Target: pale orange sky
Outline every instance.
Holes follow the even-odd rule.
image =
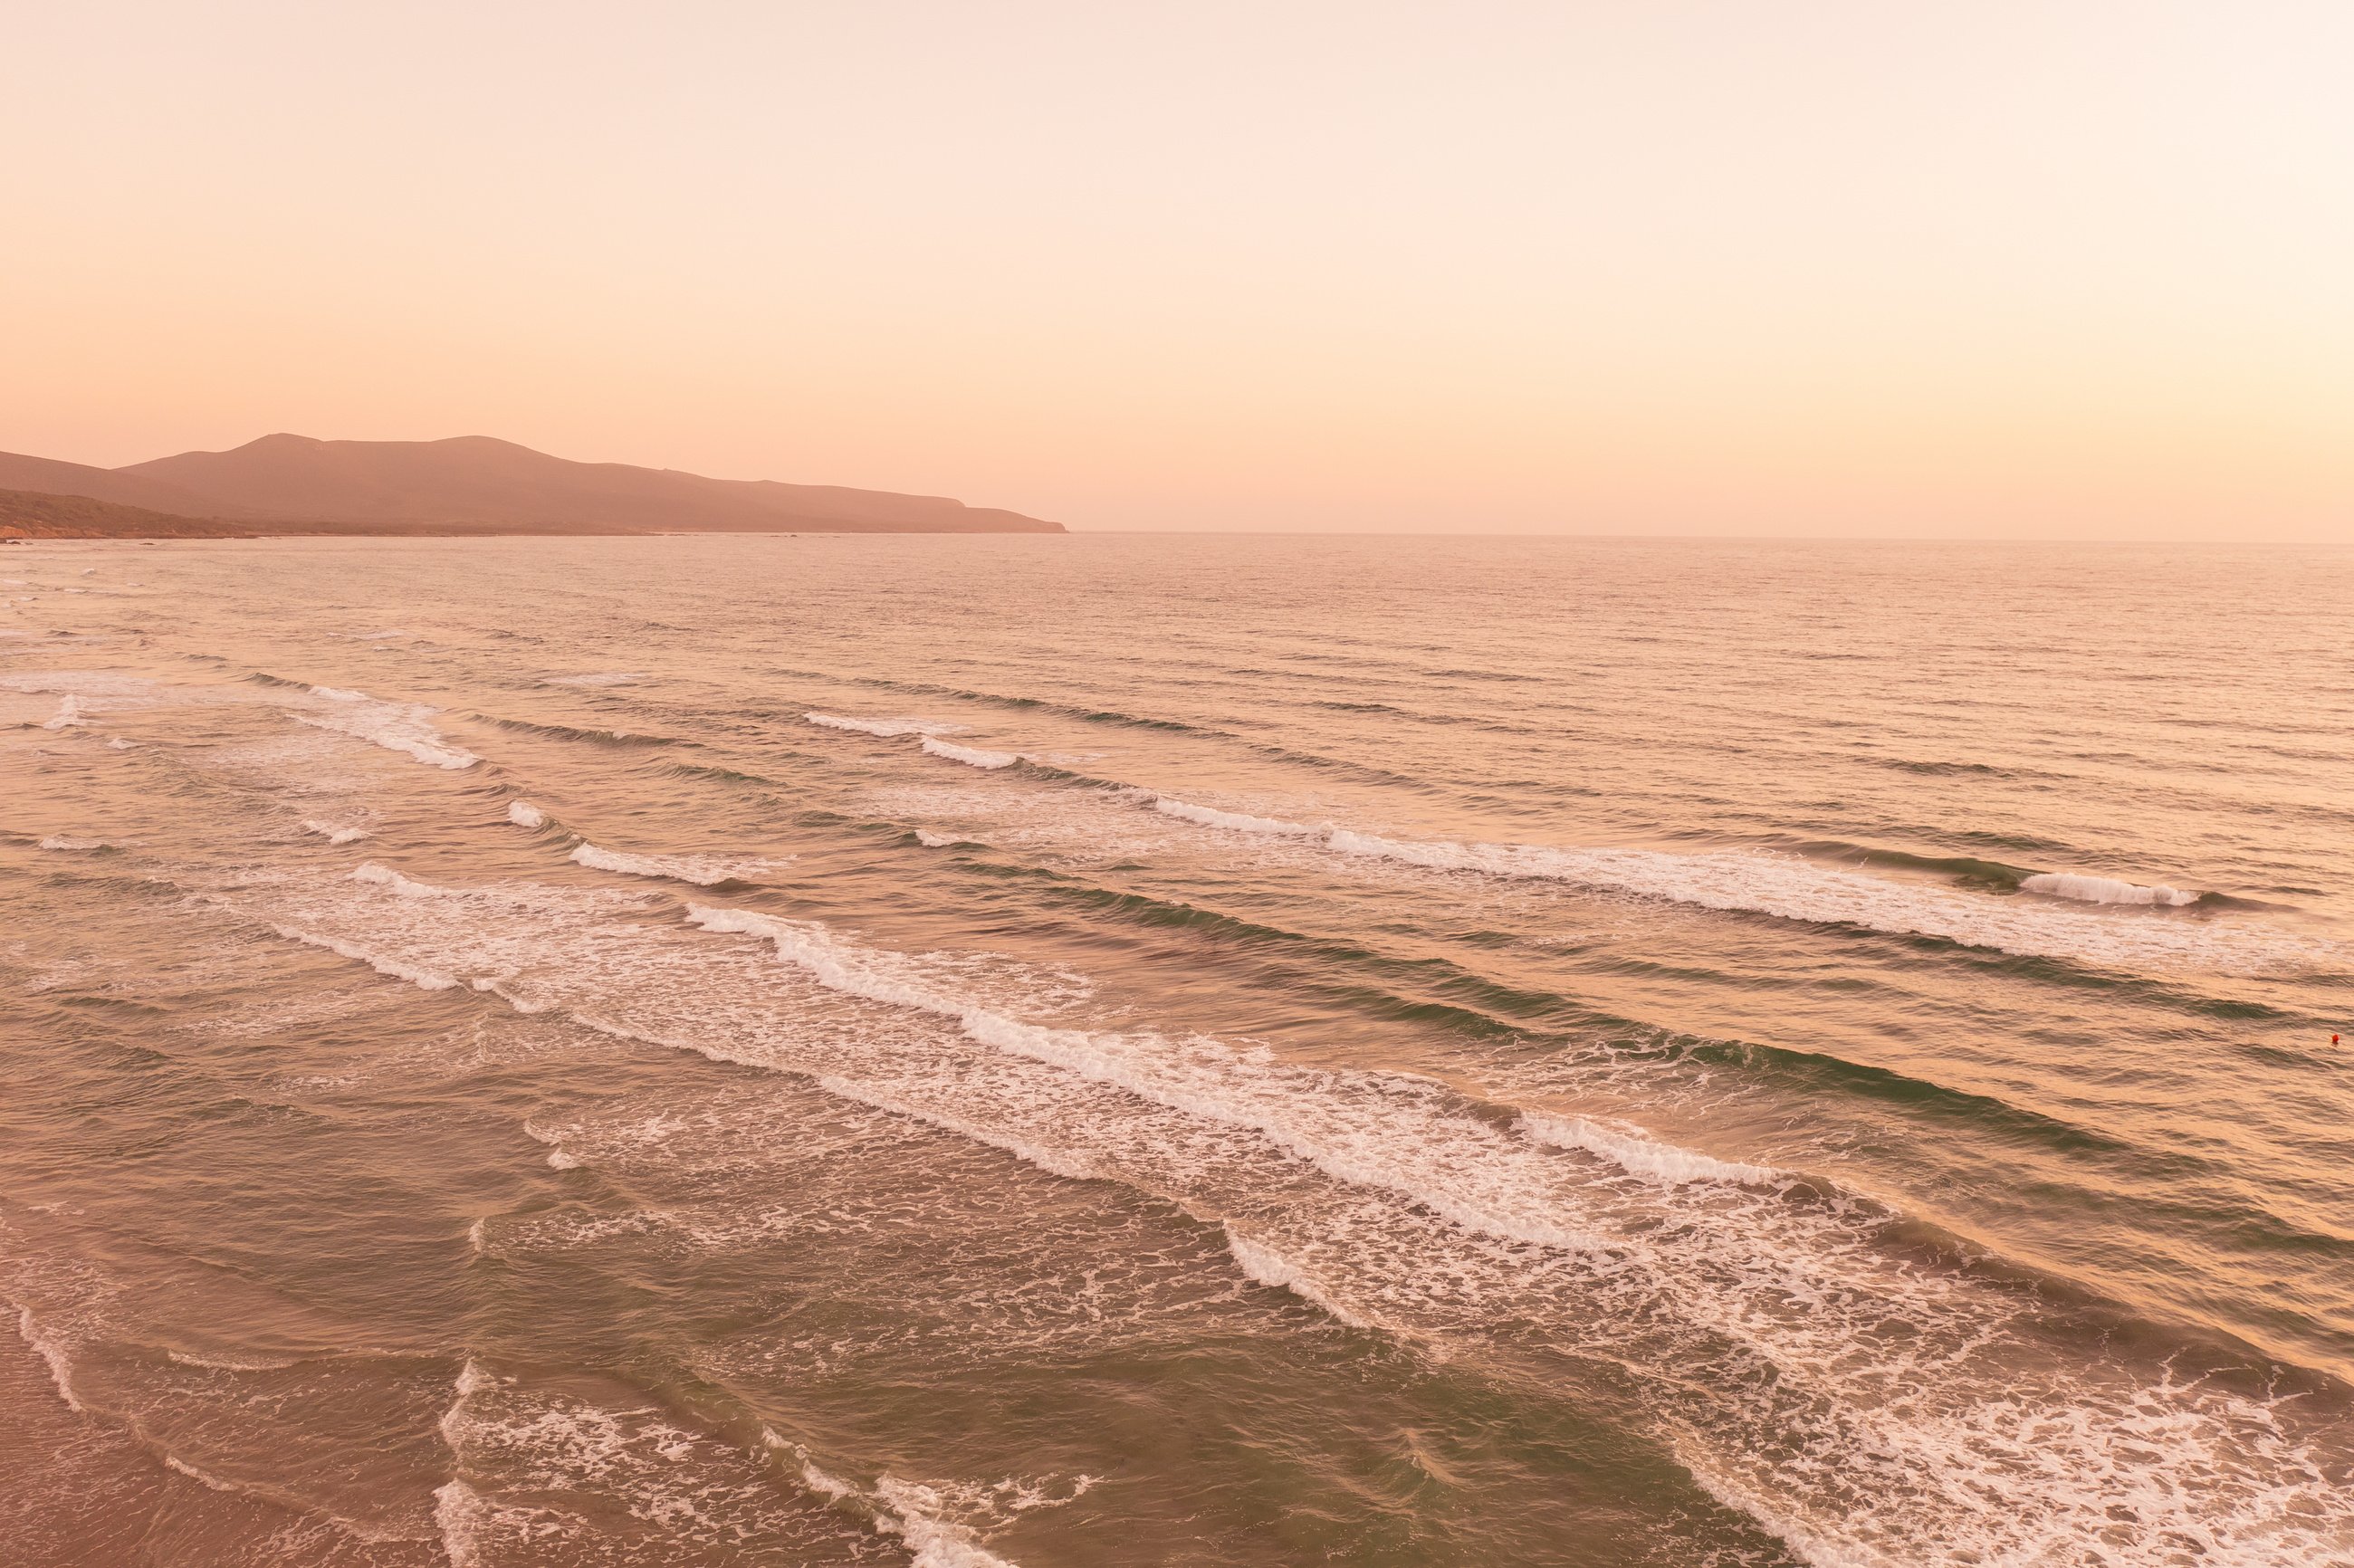
[[[281,431],[378,440],[493,433],[568,457],[953,494],[1091,527],[2354,538],[2354,4],[1742,0],[1649,4],[1047,4],[148,3],[0,4],[0,449],[111,465]]]

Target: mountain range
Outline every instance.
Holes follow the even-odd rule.
[[[1062,533],[1059,524],[947,498],[821,485],[714,479],[678,471],[568,461],[484,436],[427,441],[349,441],[275,433],[227,451],[193,451],[112,469],[0,452],[0,491],[80,498],[182,522],[210,520],[245,524],[253,533],[637,534],[675,532]],[[99,533],[138,533],[137,519],[115,517],[112,525],[91,524]]]

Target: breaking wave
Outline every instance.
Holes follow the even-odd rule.
[[[2180,906],[2199,902],[2200,895],[2161,885],[2144,886],[2119,880],[2073,874],[2041,874],[2023,878],[2019,885],[2021,891],[2097,904]]]
[[[2154,965],[2253,973],[2321,960],[2329,950],[2317,941],[2280,930],[2203,921],[2139,919],[2031,903],[1968,890],[1893,881],[1765,850],[1729,850],[1683,853],[1649,850],[1400,839],[1326,824],[1316,825],[1230,812],[1159,795],[1149,799],[1161,813],[1219,830],[1309,841],[1331,853],[1447,872],[1556,882],[1720,910],[1943,939],[1965,946],[2125,967]],[[2019,885],[2030,891],[2111,905],[2189,904],[2196,895],[2096,879],[2029,877]]]
[[[922,748],[926,753],[983,769],[995,769],[1009,767],[1023,759],[1019,754],[959,746],[942,740],[928,733],[923,739]]]
[[[961,733],[969,726],[940,721],[903,717],[875,718],[838,715],[809,711],[802,715],[806,722],[822,726],[891,738],[911,735],[932,736]]]
[[[441,896],[448,891],[410,878],[378,863],[366,861],[350,874],[350,880],[383,887],[401,896],[413,898]]]
[[[73,1387],[70,1361],[64,1348],[55,1339],[42,1332],[30,1308],[20,1304],[18,1308],[18,1330],[21,1340],[43,1361],[60,1400],[77,1414],[85,1413],[85,1407]]]
[[[482,758],[448,742],[429,720],[440,710],[427,705],[382,701],[360,693],[316,685],[310,688],[313,694],[327,700],[327,707],[293,715],[297,721],[318,728],[343,733],[407,755],[426,765],[452,770],[474,767]]]
[[[1328,830],[1276,819],[1243,814],[1194,804],[1168,797],[1154,798],[1153,808],[1166,815],[1203,825],[1238,832],[1293,836],[1314,836]]]
[[[577,846],[569,858],[585,867],[645,877],[672,879],[705,886],[755,878],[782,863],[762,858],[735,860],[708,856],[655,855],[610,851],[585,842]]]
[[[1265,1287],[1287,1290],[1351,1328],[1372,1330],[1381,1326],[1336,1298],[1325,1286],[1269,1246],[1246,1237],[1230,1221],[1224,1226],[1230,1255],[1245,1277]]]
[[[386,971],[429,977],[532,963],[531,1001],[615,1034],[800,1075],[831,1092],[956,1129],[1064,1176],[1120,1180],[1222,1226],[1236,1273],[1354,1322],[1441,1348],[1501,1332],[1606,1359],[1642,1379],[1646,1412],[1712,1491],[1773,1501],[1760,1517],[1822,1563],[1933,1562],[1957,1541],[1988,1562],[2034,1561],[2037,1551],[2126,1565],[2164,1563],[2170,1541],[2199,1540],[2215,1560],[2274,1564],[2326,1559],[2347,1522],[2326,1474],[2274,1404],[2095,1356],[2046,1334],[2050,1303],[1880,1245],[1885,1213],[1790,1198],[1788,1173],[1681,1150],[1631,1125],[1569,1113],[1498,1108],[1429,1079],[1305,1065],[1204,1037],[1048,1026],[1021,1019],[958,963],[860,945],[822,924],[737,908],[689,905],[694,927],[756,938],[783,969],[769,981],[722,947],[704,956],[665,941],[636,915],[600,921],[581,891],[505,885],[446,893],[447,907],[398,896],[344,912],[314,906],[301,924]],[[2116,1432],[2136,1449],[2132,1518],[2113,1514]],[[869,1003],[943,1021],[938,1032],[824,1010]]]
[[[1745,1186],[1786,1185],[1792,1178],[1771,1167],[1723,1160],[1658,1140],[1628,1124],[1532,1110],[1522,1114],[1519,1126],[1532,1139],[1553,1147],[1576,1150],[1596,1155],[1631,1175],[1664,1184],[1710,1181]]]

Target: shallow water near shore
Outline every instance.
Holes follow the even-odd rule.
[[[11,1564],[1010,1563],[2354,1564],[2354,554],[2340,550],[1531,540],[805,537],[62,544],[0,551],[0,1310]]]

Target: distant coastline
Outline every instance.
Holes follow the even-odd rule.
[[[774,482],[719,480],[677,471],[571,461],[491,438],[465,437],[426,442],[329,441],[281,433],[222,452],[189,452],[114,470],[0,452],[0,538],[194,538],[299,535],[453,536],[751,533],[1065,533],[1061,524],[943,497]]]

